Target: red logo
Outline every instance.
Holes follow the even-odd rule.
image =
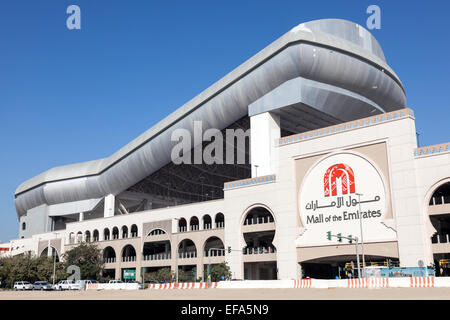
[[[337,164],[331,166],[326,172],[324,176],[324,189],[325,197],[332,195],[333,196],[337,195],[336,180],[338,177],[341,181],[342,189],[342,194],[348,194],[350,189],[350,193],[355,193],[355,188],[354,173],[351,167],[345,164],[341,163]],[[330,192],[330,187],[331,189],[331,195]]]

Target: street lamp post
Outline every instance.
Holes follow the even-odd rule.
[[[207,281],[209,285],[211,281],[210,276],[210,264],[211,250],[224,250],[226,249],[216,248],[210,248],[208,251],[208,274]]]
[[[358,237],[355,237],[356,253],[357,262],[358,278],[361,278],[361,273],[359,257],[358,247],[359,245],[358,241]]]
[[[360,229],[361,242],[362,250],[362,258],[363,270],[362,274],[364,278],[365,276],[365,265],[364,246],[363,235],[362,218],[361,203],[360,198],[362,194],[358,193],[355,194],[358,196],[359,210]]]
[[[176,232],[176,242],[175,253],[176,259],[175,263],[176,275],[176,282],[178,285],[178,235],[179,231],[178,226],[178,221],[181,219],[177,218],[174,218],[175,221],[177,221]]]
[[[53,259],[54,260],[53,263],[53,285],[55,285],[56,269],[56,250],[55,248],[55,253]],[[58,238],[56,237],[60,234],[58,233],[54,233],[55,237],[56,240]]]

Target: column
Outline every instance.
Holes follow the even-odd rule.
[[[250,138],[252,173],[252,177],[261,176],[272,174],[276,174],[277,164],[277,155],[275,147],[275,141],[281,137],[280,122],[280,116],[269,112],[258,114],[250,117],[251,136]],[[259,166],[256,169],[255,165]]]
[[[104,217],[110,217],[114,216],[115,202],[115,196],[111,194],[110,194],[106,196],[104,200]]]
[[[52,257],[52,249],[50,240],[48,240],[48,250],[47,255],[48,257]]]
[[[84,214],[85,213],[81,212],[79,214],[79,221],[83,221],[84,219]]]
[[[204,277],[204,266],[202,260],[204,259],[199,259],[200,261],[200,263],[197,263],[196,273],[196,277],[197,279],[201,277],[202,279],[202,281],[206,282],[208,279]]]

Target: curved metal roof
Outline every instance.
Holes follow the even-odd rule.
[[[55,204],[103,197],[108,194],[118,194],[170,162],[172,131],[178,128],[185,128],[193,132],[193,120],[203,121],[204,130],[211,128],[223,129],[235,121],[248,114],[248,105],[289,80],[300,77],[344,89],[350,91],[371,101],[387,112],[406,106],[406,98],[401,81],[387,64],[382,50],[376,39],[365,29],[359,25],[349,21],[337,19],[326,19],[303,23],[288,32],[148,130],[109,157],[102,159],[53,168],[21,184],[15,192],[15,203],[18,216],[23,215],[31,208],[44,204]],[[347,111],[343,108],[339,108],[339,118],[344,120],[367,116],[373,109],[362,106],[357,113],[354,108]]]

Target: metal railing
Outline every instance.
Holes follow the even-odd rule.
[[[432,237],[432,243],[450,243],[450,235],[448,234],[437,234]]]
[[[186,252],[179,252],[178,255],[179,258],[182,259],[196,258],[197,256],[197,252],[195,251],[188,251]]]
[[[442,196],[440,197],[432,197],[429,205],[431,206],[435,205],[450,204],[450,196]]]
[[[224,222],[222,221],[220,222],[218,222],[214,225],[216,225],[216,228],[224,228]]]
[[[153,230],[149,235],[150,236],[154,236],[166,234],[165,232],[159,229],[155,229],[157,230]]]
[[[114,263],[116,262],[116,258],[115,257],[113,258],[105,258],[103,262],[106,263]]]
[[[265,224],[266,223],[273,223],[274,221],[273,217],[269,216],[265,216],[267,217],[259,217],[249,218],[244,221],[244,225]]]
[[[221,256],[225,256],[225,249],[217,250],[211,249],[211,257]],[[209,250],[205,250],[204,252],[204,256],[207,257],[209,256]]]
[[[171,259],[171,254],[169,253],[157,253],[159,254],[144,255],[143,257],[144,261],[165,260],[167,260]]]
[[[125,257],[122,257],[122,262],[132,262],[136,261],[136,256],[129,256]]]
[[[179,227],[177,229],[179,233],[191,231],[199,231],[200,229],[200,225],[190,225],[188,230],[187,226]],[[225,224],[224,224],[223,220],[222,222],[218,222],[214,224],[216,230],[217,229],[223,229]],[[211,224],[205,224],[203,230],[211,230],[213,225]]]
[[[252,247],[248,248],[244,248],[243,253],[245,255],[260,254],[264,254],[275,253],[276,251],[276,249],[272,247]]]

